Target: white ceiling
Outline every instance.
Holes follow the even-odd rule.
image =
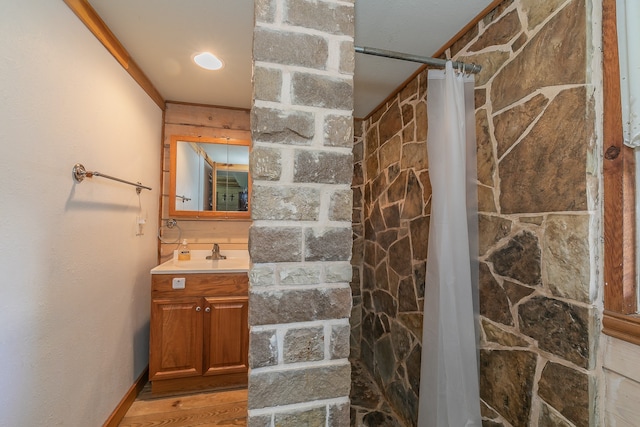
[[[253,0],[88,0],[91,4],[166,100],[244,108],[251,107],[251,64],[253,17]],[[357,0],[355,4],[355,45],[427,56],[432,55],[487,6],[492,0]],[[354,78],[354,117],[365,117],[415,71],[420,65],[397,60],[356,54],[356,66]],[[222,70],[213,72],[197,68],[191,60],[192,56],[202,51],[209,51],[220,57],[226,64]]]

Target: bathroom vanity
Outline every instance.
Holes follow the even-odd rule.
[[[245,386],[247,382],[248,362],[248,278],[249,260],[247,251],[224,251],[228,258],[223,260],[208,260],[204,257],[211,251],[191,251],[193,259],[186,261],[170,260],[152,269],[149,376],[153,393],[159,393]]]

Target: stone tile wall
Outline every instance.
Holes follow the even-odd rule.
[[[598,195],[595,96],[600,96],[592,79],[591,4],[588,0],[505,0],[448,49],[453,57],[483,65],[483,70],[476,78],[476,115],[478,148],[481,344],[481,394],[485,426],[588,426],[595,422],[597,313],[594,304],[596,298],[598,230],[600,220]],[[361,336],[360,355],[395,411],[404,418],[407,425],[416,425],[426,246],[429,228],[430,190],[426,149],[426,75],[424,71],[364,122],[363,162],[356,163],[356,180],[362,168],[364,231],[362,248],[361,325],[351,325]],[[360,209],[356,203],[354,217]]]
[[[399,417],[409,426],[416,425],[420,375],[422,316],[431,194],[429,181],[426,145],[427,124],[426,119],[426,71],[422,73],[383,107],[366,120],[363,127],[364,143],[362,149],[356,142],[355,159],[362,159],[355,164],[354,183],[354,221],[362,213],[364,220],[361,226],[354,223],[355,249],[362,252],[353,259],[362,259],[360,297],[353,300],[361,302],[360,326],[352,322],[352,338],[361,337],[359,349],[351,352],[360,355],[361,360],[373,376],[386,399]]]
[[[251,115],[252,147],[250,166],[253,182],[252,217],[254,221],[249,233],[249,249],[253,264],[250,273],[250,322],[249,427],[317,425],[336,427],[348,426],[350,378],[349,349],[351,299],[352,197],[350,188],[352,177],[353,120],[352,115],[354,52],[353,45],[354,1],[320,0],[255,0],[253,105]]]
[[[352,183],[353,210],[352,217],[353,242],[351,263],[352,265],[352,277],[351,286],[352,292],[353,308],[350,320],[351,329],[350,350],[350,358],[359,359],[361,355],[360,351],[361,345],[362,299],[361,289],[363,265],[364,241],[364,217],[363,213],[364,177],[363,163],[364,157],[363,121],[357,118],[354,122],[354,135],[353,158],[354,163]]]

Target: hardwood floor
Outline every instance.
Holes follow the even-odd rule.
[[[194,427],[214,426],[218,427],[231,426],[247,426],[247,389],[242,389],[162,397],[152,396],[148,385],[140,394],[118,426],[122,427],[169,426]]]

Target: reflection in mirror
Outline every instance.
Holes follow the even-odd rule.
[[[213,139],[173,136],[171,140],[170,153],[170,191],[169,209],[171,215],[195,217],[230,218],[249,218],[250,183],[248,167],[249,159],[249,141],[219,138]]]

